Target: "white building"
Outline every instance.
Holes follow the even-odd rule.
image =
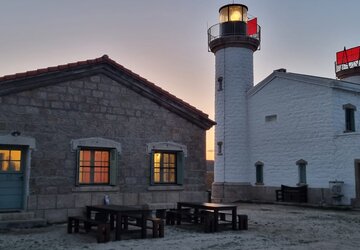
[[[247,7],[240,4],[230,4],[220,8],[220,22],[209,29],[209,48],[215,55],[216,74],[215,79],[215,119],[217,123],[215,130],[216,150],[212,198],[216,201],[257,200],[275,201],[275,191],[282,185],[295,186],[308,185],[308,202],[316,204],[329,204],[360,205],[360,116],[357,111],[360,106],[360,64],[347,65],[345,69],[340,67],[336,75],[340,80],[290,73],[283,69],[276,70],[264,80],[254,86],[253,79],[253,53],[257,50],[260,43],[260,28],[254,19],[247,21]]]

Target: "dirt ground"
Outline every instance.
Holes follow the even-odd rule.
[[[113,241],[103,244],[97,244],[93,233],[66,234],[66,224],[48,226],[43,228],[27,229],[20,229],[0,232],[0,250],[9,250],[36,250],[93,249],[104,250],[127,249],[169,249],[173,250],[178,249],[284,249],[288,250],[295,249],[344,249],[348,250],[355,249],[360,249],[360,211],[347,211],[329,210],[278,205],[246,204],[240,203],[238,213],[249,215],[249,231],[234,231],[229,228],[224,228],[218,233],[203,233],[201,229],[191,225],[171,226],[165,226],[165,238],[157,238],[139,239],[139,233],[132,235],[121,241]]]

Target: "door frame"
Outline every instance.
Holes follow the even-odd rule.
[[[19,209],[21,210],[26,210],[27,208],[28,199],[29,193],[29,184],[31,164],[31,154],[33,150],[36,150],[36,142],[34,138],[30,137],[19,136],[7,135],[0,135],[1,146],[12,148],[17,147],[21,148],[22,152],[25,156],[21,158],[26,162],[22,163],[23,169],[23,197],[22,208]]]

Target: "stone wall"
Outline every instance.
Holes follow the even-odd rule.
[[[52,86],[42,87],[0,97],[0,134],[9,134],[14,130],[20,131],[22,135],[35,138],[37,146],[37,150],[32,152],[29,195],[28,200],[28,210],[35,211],[39,217],[44,217],[52,221],[60,221],[65,219],[67,215],[80,213],[83,206],[91,204],[100,204],[105,194],[110,195],[111,201],[118,204],[132,204],[166,202],[173,202],[193,199],[206,200],[205,185],[206,162],[205,157],[205,131],[197,126],[119,83],[103,75],[94,76],[60,83]],[[110,139],[121,143],[122,151],[119,162],[118,185],[114,187],[97,187],[87,188],[75,187],[76,156],[70,147],[70,141],[76,138],[100,137]],[[148,142],[171,141],[186,145],[188,150],[188,155],[185,159],[184,174],[184,185],[171,189],[162,188],[153,190],[150,186],[150,160],[145,148]]]

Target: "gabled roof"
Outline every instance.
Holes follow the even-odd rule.
[[[293,81],[298,82],[317,85],[331,88],[360,93],[360,84],[355,83],[346,81],[322,77],[308,75],[295,73],[285,72],[282,70],[278,70],[280,71],[275,70],[275,71],[263,80],[249,90],[247,94],[250,96],[254,95],[262,89],[268,84],[272,82],[275,78],[279,78],[286,79]]]
[[[45,68],[0,77],[0,96],[41,87],[96,74],[103,74],[114,80],[123,84],[140,94],[150,99],[158,104],[179,115],[200,127],[204,129],[209,129],[216,123],[207,117],[208,115],[199,110],[149,81],[119,64],[105,55],[99,58]]]

